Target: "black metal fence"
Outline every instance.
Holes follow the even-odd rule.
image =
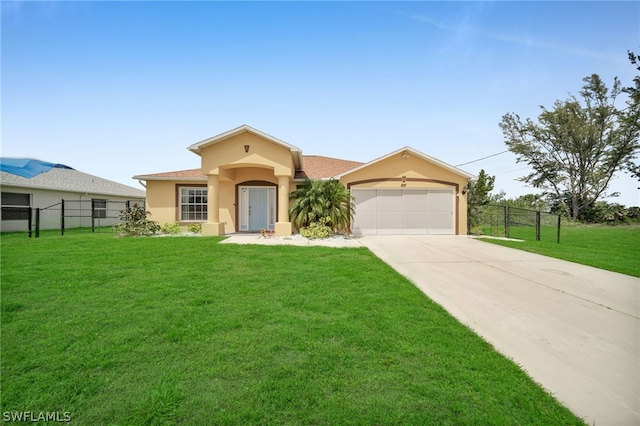
[[[32,207],[1,207],[0,220],[2,232],[26,232],[30,238],[32,235],[32,230],[35,227],[36,217],[39,212],[36,212]]]
[[[468,219],[468,234],[473,235],[483,235],[530,240],[556,240],[559,244],[560,240],[561,216],[546,212],[500,205],[470,205]]]
[[[78,200],[61,200],[60,202],[44,208],[18,207],[1,207],[1,232],[26,232],[29,237],[39,237],[40,230],[59,229],[64,236],[65,229],[76,228],[86,229],[92,232],[99,232],[101,228],[109,228],[115,224],[120,223],[120,213],[135,203],[144,207],[145,200],[100,200],[96,199]]]

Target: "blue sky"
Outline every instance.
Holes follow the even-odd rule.
[[[2,155],[31,157],[66,164],[78,170],[137,187],[134,175],[199,167],[199,157],[186,150],[187,146],[245,123],[302,149],[303,153],[367,162],[407,145],[455,166],[506,150],[499,123],[506,112],[536,118],[541,106],[552,107],[554,101],[579,92],[583,78],[596,72],[611,87],[615,75],[627,86],[637,72],[627,59],[627,50],[640,51],[640,2],[83,2],[2,2],[1,54]],[[482,167],[496,178],[496,191],[503,190],[511,197],[536,191],[515,180],[528,172],[510,152],[460,167],[476,175]],[[639,182],[621,173],[611,187],[622,194],[616,201],[626,205],[640,205]]]

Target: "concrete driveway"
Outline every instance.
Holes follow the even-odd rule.
[[[491,343],[499,351],[516,362],[533,378],[576,414],[592,425],[640,425],[640,279],[499,246],[460,236],[368,236],[360,239],[361,243],[399,272],[408,278],[428,296]]]

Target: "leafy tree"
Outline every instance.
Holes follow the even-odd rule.
[[[355,209],[353,202],[353,197],[350,193],[339,181],[333,179],[329,180],[308,180],[299,188],[290,194],[290,199],[294,201],[289,210],[289,214],[295,226],[299,229],[306,227],[315,222],[322,222],[331,228],[334,232],[339,230],[348,231]]]
[[[544,199],[544,195],[540,194],[527,194],[517,197],[512,200],[507,200],[505,204],[511,207],[541,211],[545,211],[548,210],[548,203]]]
[[[634,158],[640,149],[639,137],[640,129],[638,104],[631,96],[627,101],[628,108],[619,111],[614,104],[617,96],[621,91],[619,79],[615,79],[610,92],[598,75],[594,74],[582,80],[586,83],[580,93],[582,102],[574,96],[565,101],[556,101],[551,111],[543,107],[536,124],[529,118],[523,122],[517,114],[505,114],[500,124],[508,149],[517,155],[517,162],[525,162],[532,167],[533,171],[519,180],[546,191],[564,204],[565,211],[570,211],[574,219],[578,218],[581,210],[588,208],[601,198],[611,194],[606,194],[611,179],[618,170],[631,170],[634,166]],[[568,204],[564,194],[571,195]]]
[[[631,105],[635,106],[635,114],[629,114],[629,119],[638,121],[640,108],[637,107],[640,105],[640,75],[636,75],[633,80],[635,86],[631,87],[626,87],[622,89],[622,91],[628,93],[630,97]],[[629,173],[640,181],[640,165],[636,164],[632,161],[629,161],[625,164]],[[634,65],[639,72],[640,70],[640,55],[636,55],[632,52],[628,51],[629,59],[632,65]]]
[[[626,87],[622,90],[630,95],[635,103],[640,103],[640,76],[635,76],[633,80],[635,87]],[[628,56],[631,64],[635,66],[638,71],[640,71],[640,55],[636,55],[632,52],[628,50]]]
[[[489,176],[483,168],[479,173],[476,181],[469,181],[467,185],[467,197],[468,219],[470,227],[473,228],[479,225],[480,219],[482,212],[482,206],[488,204],[491,200],[490,192],[494,189],[495,176]]]
[[[467,201],[469,205],[482,205],[490,202],[490,193],[494,188],[495,176],[489,176],[483,168],[479,173],[476,181],[469,181],[467,188]]]
[[[490,204],[493,204],[518,208],[541,211],[548,211],[550,207],[548,202],[544,194],[527,194],[519,196],[515,198],[507,198],[505,192],[501,190],[499,193],[490,195]]]

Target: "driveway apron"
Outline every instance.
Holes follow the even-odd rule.
[[[640,279],[599,269],[495,245],[462,236],[365,236],[359,241],[380,258],[410,280],[429,297],[519,365],[534,379],[588,424],[605,425],[640,425]]]

